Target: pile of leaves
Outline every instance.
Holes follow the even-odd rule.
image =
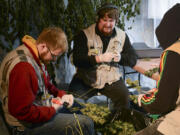
[[[129,78],[128,79],[127,77],[126,82],[130,89],[131,88],[136,89],[137,92],[140,93],[141,93],[141,86],[139,86],[139,81],[137,80],[134,81]],[[135,95],[135,97],[136,97],[136,96]]]
[[[107,105],[102,106],[95,104],[89,103],[85,103],[82,105],[86,107],[80,110],[85,115],[89,116],[94,122],[95,126],[95,130],[103,135],[131,135],[144,128],[145,128],[146,124],[144,120],[144,115],[140,115],[142,114],[135,110],[131,116],[131,110],[129,113],[129,110],[124,113],[121,114],[116,117],[113,116],[111,112],[107,106]],[[137,93],[141,93],[141,86],[140,88],[139,83],[137,80],[133,81],[129,78],[126,81],[127,85],[135,89],[139,92]],[[135,104],[137,104],[137,95],[136,95],[133,94],[129,95],[131,101]],[[127,119],[125,120],[121,119],[123,118]],[[120,119],[118,118],[119,116],[120,118]]]
[[[144,74],[149,77],[152,77],[153,74],[159,71],[159,68],[156,67],[156,68],[151,69],[145,72]]]
[[[135,133],[136,131],[132,123],[127,122],[123,122],[123,121],[117,119],[113,120],[110,118],[113,118],[109,116],[111,116],[111,113],[108,107],[106,106],[102,106],[94,104],[88,103],[82,105],[86,106],[81,111],[83,114],[89,116],[94,121],[95,127],[96,132],[100,132],[103,135],[131,135]]]

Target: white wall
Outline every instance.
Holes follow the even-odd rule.
[[[140,8],[140,15],[136,16],[135,19],[134,23],[131,21],[126,21],[126,31],[132,43],[137,42],[145,42],[149,47],[154,48],[158,47],[159,44],[156,38],[155,31],[156,28],[159,24],[165,12],[170,8],[177,3],[180,3],[180,0],[142,0]],[[132,26],[132,28],[131,30],[127,30],[128,26]]]

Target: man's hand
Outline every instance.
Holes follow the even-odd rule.
[[[155,93],[157,90],[157,88],[154,88],[148,91],[146,92],[149,94]]]
[[[103,54],[99,54],[101,55],[97,56],[98,58],[97,57],[98,61],[99,62],[111,62],[112,60],[112,59],[117,55],[111,52],[107,52]]]
[[[62,106],[63,108],[63,103],[59,97],[55,98],[52,98],[51,101],[52,105],[55,109],[57,112]]]
[[[72,106],[74,102],[74,98],[73,95],[69,94],[65,94],[67,95],[62,96],[61,100],[63,103],[66,102],[70,105],[67,106],[70,107]]]
[[[141,99],[144,95],[145,94],[141,94],[139,95],[138,96],[138,104],[141,108]]]
[[[113,60],[115,61],[113,62],[119,62],[121,58],[121,56],[118,52],[116,55],[115,53],[115,56]]]

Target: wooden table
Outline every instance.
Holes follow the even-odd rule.
[[[138,59],[137,63],[134,67],[133,69],[142,74],[146,74],[144,73],[149,70],[154,68],[159,67],[160,62],[160,58],[149,58],[147,59]],[[158,74],[157,72],[153,74],[151,78],[157,81],[158,79],[159,81],[159,72]]]

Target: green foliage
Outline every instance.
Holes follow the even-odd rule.
[[[120,19],[118,23],[118,25],[120,28],[124,30],[125,28],[125,20],[126,20],[130,21],[129,20],[134,18],[136,15],[140,14],[140,4],[141,0],[105,0],[105,1],[113,3],[119,7]],[[128,29],[130,29],[133,27],[129,26]]]
[[[129,95],[129,97],[131,100],[132,101],[136,104],[138,104],[138,96],[136,95]]]
[[[17,47],[17,44],[21,44],[21,40],[24,35],[30,35],[36,38],[39,34],[45,27],[54,26],[61,27],[65,32],[68,38],[69,48],[69,52],[71,52],[70,44],[73,39],[74,35],[78,33],[82,29],[86,27],[95,22],[96,15],[96,11],[102,3],[107,2],[111,2],[115,4],[119,7],[120,16],[120,20],[117,25],[124,30],[125,24],[125,19],[129,20],[130,18],[134,18],[139,12],[139,6],[141,0],[64,0],[68,2],[66,6],[63,0],[0,0],[0,48],[7,52],[11,51],[13,48]],[[60,59],[59,57],[58,63]]]
[[[12,50],[16,41],[20,42],[22,37],[26,34],[32,35],[36,38],[43,28],[50,26],[57,26],[62,28],[67,34],[69,43],[73,40],[73,36],[81,29],[86,27],[95,22],[96,11],[102,3],[107,2],[111,2],[115,4],[119,7],[120,16],[120,20],[118,26],[124,29],[125,25],[124,21],[134,17],[139,14],[139,10],[140,0],[93,0],[95,1],[89,0],[68,0],[67,8],[63,0],[58,1],[56,0],[0,0],[0,34],[3,38],[1,38],[0,42],[0,46],[7,51]],[[5,42],[7,45],[2,44]]]
[[[134,89],[136,89],[136,90],[140,95],[141,91],[141,86],[139,86],[139,81],[137,80],[133,81],[129,78],[127,78],[126,81],[127,85]],[[129,95],[129,97],[131,100],[132,101],[136,104],[138,103],[138,95]]]
[[[0,7],[2,11],[0,16],[0,28],[1,26],[0,32],[0,36],[4,37],[4,41],[5,43],[4,45],[1,39],[0,45],[1,47],[7,51],[8,51],[12,50],[15,44],[15,40],[20,42],[22,37],[27,34],[35,37],[33,38],[36,38],[41,31],[46,27],[51,26],[59,26],[65,29],[63,26],[64,26],[64,22],[62,21],[64,18],[65,6],[63,1],[47,0],[46,1],[42,0],[27,0],[29,1],[23,0],[1,0]]]
[[[128,122],[123,122],[120,120],[114,120],[112,123],[109,119],[109,116],[111,112],[110,111],[108,107],[104,106],[100,106],[95,104],[88,103],[86,104],[82,104],[86,107],[81,110],[81,111],[83,114],[89,116],[94,121],[95,127],[96,132],[99,132],[103,134],[101,135],[131,135],[135,133],[136,132],[133,124]]]
[[[132,88],[136,89],[138,93],[141,93],[141,86],[139,86],[139,81],[137,80],[133,81],[129,78],[127,78],[126,81],[127,84]]]
[[[145,72],[144,74],[149,77],[152,77],[153,74],[159,71],[159,68],[156,67],[156,68],[151,69]]]

